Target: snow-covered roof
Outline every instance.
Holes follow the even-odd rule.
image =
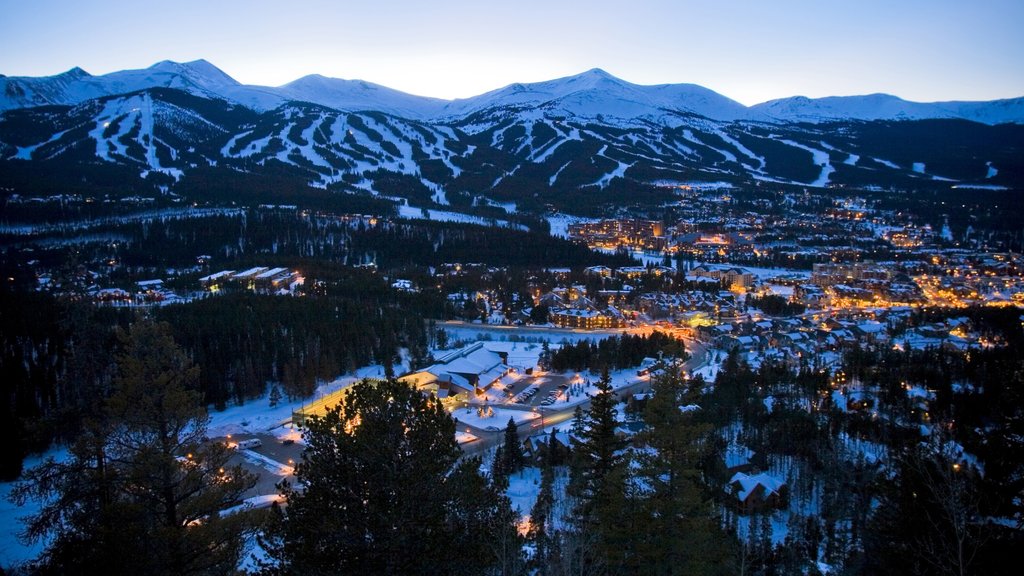
[[[762,473],[754,475],[748,475],[738,471],[730,480],[730,484],[739,483],[740,489],[738,496],[741,501],[746,500],[755,489],[759,486],[763,487],[765,495],[767,496],[773,493],[779,493],[781,489],[785,484],[784,480],[777,478],[766,473]]]
[[[255,276],[256,279],[267,279],[287,271],[287,268],[277,267],[279,268],[273,268],[260,273]]]

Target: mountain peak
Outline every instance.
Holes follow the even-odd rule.
[[[59,75],[60,76],[72,79],[76,79],[92,77],[89,73],[80,67],[76,66]]]

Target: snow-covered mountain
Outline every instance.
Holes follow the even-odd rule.
[[[197,60],[192,62],[182,63],[163,61],[144,69],[119,71],[99,76],[94,76],[77,67],[56,76],[34,78],[28,77],[0,77],[0,110],[5,110],[53,104],[64,105],[75,105],[95,98],[129,93],[157,87],[174,88],[202,97],[226,99],[259,110],[269,109],[285,101],[286,97],[277,94],[271,89],[241,84],[215,66],[204,60]]]
[[[78,69],[50,78],[0,78],[7,110],[0,111],[0,187],[22,194],[51,194],[98,187],[116,194],[158,189],[236,200],[262,185],[265,202],[284,190],[313,188],[403,198],[418,205],[472,205],[515,202],[520,208],[575,208],[582,202],[626,203],[671,201],[671,183],[703,182],[810,187],[933,189],[961,185],[1024,189],[1024,129],[1020,99],[985,103],[919,104],[884,95],[823,99],[784,99],[749,108],[695,85],[638,86],[597,70],[546,82],[513,85],[470,99],[447,101],[414,96],[369,83],[309,76],[278,88],[244,86],[205,61],[185,63],[161,62],[147,69],[92,76]]]
[[[779,123],[860,120],[914,120],[940,118],[958,118],[990,124],[1011,122],[1024,124],[1024,98],[982,102],[915,103],[885,94],[812,99],[796,96],[747,107],[709,89],[693,84],[638,85],[621,80],[598,68],[566,78],[527,84],[516,83],[478,96],[450,101],[413,95],[368,82],[309,75],[279,87],[243,85],[204,59],[185,63],[162,61],[146,69],[121,71],[94,77],[78,67],[53,77],[0,77],[0,111],[51,104],[74,105],[91,99],[159,87],[179,89],[198,96],[223,99],[259,111],[269,110],[291,100],[306,101],[342,111],[378,111],[410,119],[455,122],[486,110],[538,110],[545,115],[597,119],[679,125],[678,117],[695,115],[718,121],[761,121]]]
[[[655,119],[670,114],[694,114],[713,119],[729,121],[750,118],[749,112],[743,105],[705,88],[691,84],[641,86],[621,80],[600,69],[592,69],[581,74],[549,81],[527,84],[515,84],[471,98],[453,101],[442,108],[438,116],[445,119],[454,119],[487,109],[516,107],[542,108],[547,113],[583,118]]]
[[[283,97],[291,100],[309,102],[340,110],[353,111],[373,110],[417,120],[431,118],[449,102],[446,100],[417,96],[361,80],[349,80],[330,78],[319,75],[309,75],[272,90]]]
[[[922,103],[907,101],[888,94],[872,94],[863,96],[828,97],[813,99],[801,96],[779,99],[755,105],[750,108],[755,117],[774,122],[807,122],[816,123],[855,120],[869,121],[884,120],[917,120],[943,118],[960,118],[987,124],[1014,123],[1024,123],[1024,98],[1006,99],[987,102],[948,102]]]

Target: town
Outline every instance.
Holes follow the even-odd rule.
[[[481,455],[490,467],[508,447],[508,429],[521,443],[523,463],[511,466],[507,491],[527,534],[541,471],[552,452],[569,452],[583,441],[584,417],[606,385],[620,413],[616,433],[641,461],[649,424],[641,417],[660,381],[671,376],[700,393],[682,408],[713,426],[715,465],[704,472],[725,530],[740,540],[743,557],[767,567],[795,539],[821,545],[796,561],[826,574],[851,564],[868,543],[856,526],[868,521],[854,492],[837,503],[822,497],[833,478],[818,471],[822,465],[862,477],[883,476],[901,438],[912,430],[923,439],[947,437],[953,421],[977,418],[966,399],[983,393],[980,384],[948,383],[985,358],[1014,350],[1016,336],[1005,325],[1024,326],[1024,265],[1012,234],[950,223],[943,212],[934,224],[904,208],[887,211],[876,197],[712,189],[682,189],[679,203],[660,220],[636,217],[589,220],[549,214],[545,232],[379,215],[336,214],[277,205],[236,208],[170,208],[68,229],[34,229],[29,237],[7,229],[9,280],[43,296],[106,314],[149,314],[170,324],[191,347],[220,329],[233,345],[212,357],[202,344],[189,353],[204,359],[203,381],[212,410],[209,437],[234,449],[227,463],[258,479],[241,496],[249,508],[262,509],[283,501],[278,482],[295,479],[309,424],[347,401],[357,383],[395,380],[439,401],[455,422],[456,441],[466,455]],[[404,327],[391,339],[360,347],[339,309],[361,301],[382,312],[360,315],[361,335],[379,332],[381,322]],[[942,449],[958,471],[980,473],[979,438],[964,430]],[[842,530],[821,540],[820,510],[842,505]],[[948,366],[940,379],[915,376],[915,370],[936,361]],[[273,326],[269,346],[246,335],[258,325]],[[898,356],[902,369],[884,378],[877,367]],[[521,254],[489,246],[530,245]],[[766,437],[772,426],[786,426],[787,434]],[[469,252],[480,259],[454,259]]]

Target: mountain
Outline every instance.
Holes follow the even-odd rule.
[[[1024,98],[1006,99],[987,102],[950,102],[920,103],[907,101],[888,94],[873,94],[864,96],[829,97],[815,99],[799,96],[769,101],[750,107],[756,117],[775,122],[808,122],[815,123],[854,120],[870,121],[883,120],[917,120],[943,118],[959,118],[988,124],[1013,123],[1024,123]]]
[[[93,76],[78,67],[59,75],[39,78],[17,77],[0,77],[0,110],[5,110],[46,105],[75,105],[98,97],[122,94],[158,87],[175,88],[203,97],[224,99],[257,109],[268,109],[280,104],[287,99],[270,90],[259,87],[242,85],[215,66],[204,60],[182,63],[163,61],[145,69],[119,71],[100,76]]]
[[[726,182],[734,185],[948,190],[953,185],[1024,189],[1024,124],[994,122],[1020,118],[1021,100],[974,103],[919,104],[884,95],[823,99],[784,99],[749,108],[695,85],[639,86],[598,70],[542,83],[515,84],[469,99],[446,101],[414,96],[369,83],[309,76],[278,88],[244,86],[204,60],[182,64],[164,61],[146,69],[91,76],[78,69],[46,79],[0,78],[10,108],[0,112],[0,189],[27,196],[70,193],[120,195],[172,193],[200,200],[275,202],[304,190],[368,194],[424,206],[450,205],[454,210],[495,204],[539,211],[552,207],[573,213],[595,213],[628,205],[657,206],[677,201],[673,189],[680,184]]]
[[[598,68],[580,74],[548,81],[525,84],[517,83],[474,97],[450,101],[408,94],[369,82],[309,75],[279,87],[243,85],[204,59],[185,63],[162,61],[146,69],[121,71],[95,77],[78,68],[52,77],[0,77],[0,110],[57,104],[74,105],[90,99],[158,87],[175,88],[203,97],[219,98],[260,111],[270,110],[288,101],[305,101],[344,111],[379,111],[416,120],[453,122],[484,110],[537,109],[547,114],[595,119],[599,117],[630,121],[652,121],[665,124],[675,124],[680,116],[695,115],[718,121],[760,121],[780,123],[958,118],[989,124],[1024,123],[1024,98],[979,102],[914,103],[886,94],[811,99],[800,96],[775,100],[748,107],[701,86],[692,84],[636,85],[617,78]]]
[[[306,76],[275,89],[269,89],[290,100],[309,102],[341,110],[359,111],[364,110],[374,110],[414,119],[425,119],[434,116],[448,101],[412,95],[375,84],[359,80],[346,80],[326,77],[314,74]]]
[[[606,117],[631,120],[636,118],[657,119],[667,115],[694,114],[718,120],[730,121],[749,118],[748,110],[742,105],[710,90],[693,84],[642,86],[623,81],[600,69],[593,69],[578,75],[544,82],[528,84],[515,84],[471,98],[453,101],[442,108],[437,117],[448,119],[462,117],[486,109],[517,107],[540,107],[547,113],[584,118]]]

